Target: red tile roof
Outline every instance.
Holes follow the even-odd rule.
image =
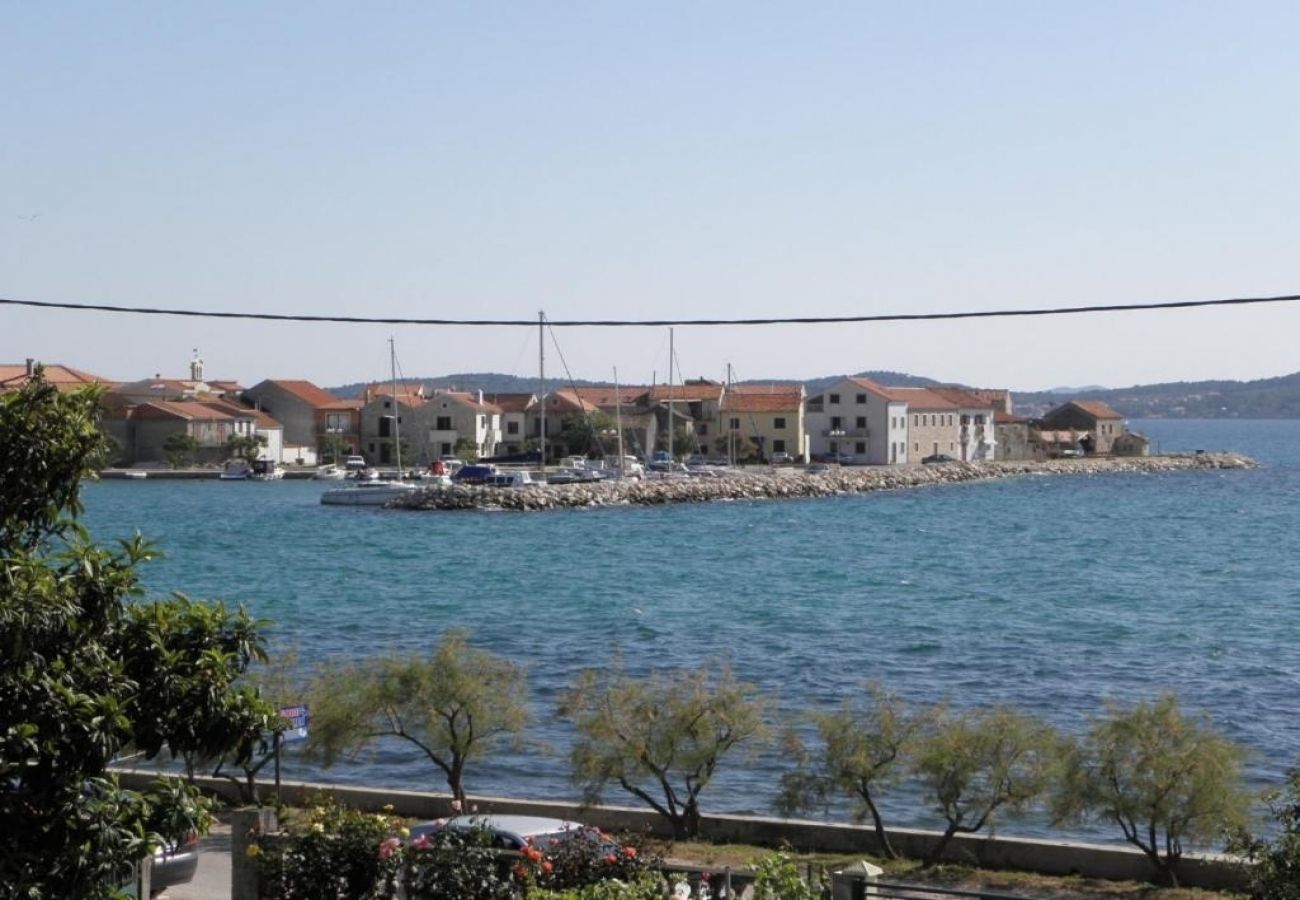
[[[1080,401],[1069,401],[1075,406],[1098,419],[1121,419],[1124,417],[1107,404],[1101,401],[1089,400],[1082,400]]]
[[[504,413],[513,413],[524,412],[536,403],[536,395],[531,393],[497,393],[493,394],[485,394],[484,399],[498,407]]]
[[[64,392],[72,391],[93,384],[110,386],[114,383],[95,375],[67,366],[56,364],[44,365],[44,375],[45,381],[55,386],[57,390]],[[0,364],[0,392],[16,389],[27,383],[27,365],[23,364]]]
[[[270,379],[266,383],[273,385],[297,398],[313,408],[332,408],[343,402],[335,395],[306,380]]]
[[[722,410],[730,412],[775,412],[799,410],[805,396],[801,385],[759,388],[749,384],[742,389],[732,388],[723,397]]]
[[[227,420],[241,418],[255,418],[255,410],[241,408],[218,402],[155,400],[137,405],[132,412],[133,417],[149,419],[164,418],[179,418],[187,420]]]
[[[696,401],[720,400],[724,389],[722,384],[709,381],[690,381],[685,384],[675,384],[670,387],[665,384],[651,386],[646,393],[651,402],[665,402],[671,397],[674,402],[681,401],[689,402]]]
[[[1001,424],[1028,423],[1029,419],[1004,412],[999,409],[995,409],[994,414],[994,423]]]
[[[597,385],[565,388],[570,394],[580,399],[585,403],[609,410],[619,405],[630,407],[638,405],[651,389],[645,386],[621,385],[616,388],[611,385]]]
[[[909,405],[909,411],[928,411],[932,410],[953,411],[958,409],[960,404],[932,389],[916,387],[890,387],[886,389],[892,399],[906,401]]]
[[[961,408],[992,409],[994,405],[992,401],[973,392],[962,388],[943,386],[928,389],[934,393],[955,403]]]

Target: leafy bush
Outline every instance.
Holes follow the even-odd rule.
[[[278,836],[274,845],[266,841],[256,846],[264,896],[278,900],[338,900],[345,897],[360,900],[378,900],[396,897],[396,880],[402,863],[400,826],[397,820],[382,814],[369,814],[346,808],[333,801],[326,801],[310,809],[305,823],[285,834]]]
[[[630,881],[613,879],[575,888],[559,890],[544,889],[532,891],[528,894],[530,900],[661,900],[664,896],[664,881],[658,873],[646,871],[640,874]]]
[[[821,895],[819,891],[805,882],[799,872],[798,866],[787,854],[779,852],[764,857],[755,863],[756,874],[753,895],[755,900],[817,900]]]
[[[505,900],[514,896],[517,878],[524,875],[523,871],[511,872],[512,862],[495,848],[491,832],[486,827],[467,830],[445,828],[428,835],[422,835],[405,848],[407,880],[406,896],[411,900]]]
[[[1278,826],[1278,833],[1271,842],[1250,835],[1243,830],[1231,842],[1229,849],[1244,854],[1251,863],[1248,874],[1251,897],[1257,900],[1300,900],[1300,768],[1293,768],[1287,772],[1286,790],[1272,793],[1266,798],[1270,811]]]

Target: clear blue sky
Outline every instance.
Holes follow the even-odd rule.
[[[1300,3],[1171,2],[731,3],[8,3],[0,25],[0,297],[238,310],[462,317],[710,317],[908,312],[1298,293],[1300,280]],[[677,351],[684,374],[718,377],[729,360],[740,378],[808,376],[891,368],[975,384],[1020,388],[1282,374],[1300,369],[1300,306],[964,324],[678,330]],[[213,323],[0,307],[0,363],[36,357],[123,379],[180,372],[196,346],[214,377],[306,377],[325,385],[384,376],[391,332],[405,372],[427,375],[470,370],[535,373],[535,334],[519,331]],[[560,331],[560,347],[576,377],[644,382],[668,365],[663,331]]]

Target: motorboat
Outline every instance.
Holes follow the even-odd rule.
[[[284,479],[284,470],[280,468],[275,460],[267,459],[258,459],[253,462],[250,477],[254,481],[272,481]]]
[[[377,480],[356,482],[343,487],[329,489],[322,493],[320,502],[325,505],[356,506],[383,506],[396,497],[403,496],[421,489],[416,485],[402,482]]]
[[[242,481],[249,480],[253,472],[252,468],[245,460],[230,460],[226,464],[219,478],[224,481]]]
[[[327,464],[317,468],[313,476],[315,480],[340,480],[346,478],[348,474],[347,470],[337,465],[331,464]]]

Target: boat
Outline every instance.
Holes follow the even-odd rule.
[[[253,470],[246,461],[237,459],[228,461],[219,477],[221,481],[240,481],[249,480]]]
[[[274,460],[266,459],[258,459],[253,462],[251,474],[249,476],[251,480],[260,481],[273,481],[283,479],[285,473]]]
[[[327,464],[317,468],[313,476],[317,480],[340,480],[346,478],[348,473],[344,468],[334,464]]]
[[[378,473],[370,469],[358,473],[358,480],[348,486],[327,490],[322,493],[320,502],[324,505],[383,507],[397,497],[419,490],[419,486],[402,481],[378,481]],[[390,362],[392,389],[393,433],[396,452],[396,472],[402,474],[400,431],[400,414],[397,399],[396,368],[395,348],[390,337]],[[347,461],[351,467],[352,458]]]
[[[124,478],[139,480],[148,478],[148,472],[144,470],[137,470],[133,469],[124,471]]]

